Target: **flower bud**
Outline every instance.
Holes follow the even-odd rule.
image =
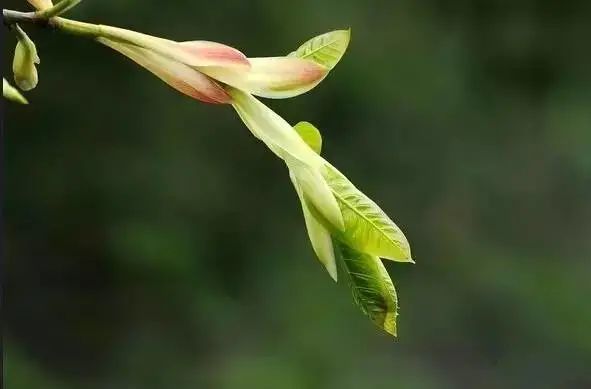
[[[53,4],[51,0],[27,0],[35,9],[39,10],[43,10],[49,8],[50,8],[54,5]]]
[[[26,91],[35,88],[38,82],[38,77],[37,70],[35,65],[40,63],[36,48],[34,43],[17,24],[17,30],[18,42],[15,49],[13,64],[13,70],[15,83],[21,90]]]
[[[231,99],[225,90],[218,84],[202,73],[180,62],[175,61],[169,58],[147,49],[131,44],[126,44],[104,38],[98,38],[97,41],[117,51],[126,56],[158,77],[172,87],[182,93],[203,102],[217,104],[230,103]]]

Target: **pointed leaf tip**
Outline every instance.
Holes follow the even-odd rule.
[[[350,41],[351,29],[344,30],[337,30],[325,33],[310,39],[304,43],[296,50],[288,55],[311,60],[332,70],[341,59],[346,51]]]
[[[378,326],[393,336],[397,336],[397,330],[396,321],[398,313],[398,302],[396,290],[388,273],[380,259],[376,256],[360,252],[343,243],[335,242],[335,245],[349,277],[350,284],[354,301],[362,311]]]

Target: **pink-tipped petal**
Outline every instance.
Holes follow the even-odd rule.
[[[318,84],[327,74],[329,70],[324,66],[309,60],[292,57],[268,57],[264,58],[248,58],[251,66],[249,71],[245,73],[226,67],[197,67],[204,73],[215,79],[239,89],[246,91],[258,96],[270,98],[287,98],[299,95],[308,91]]]
[[[203,102],[218,104],[231,102],[231,98],[222,87],[205,75],[198,71],[182,63],[173,60],[164,56],[138,46],[116,42],[105,38],[97,38],[99,42],[121,53],[149,71],[180,92]]]
[[[251,67],[249,61],[243,53],[232,47],[219,43],[207,41],[187,41],[177,43],[178,47],[187,53],[192,56],[192,62],[185,62],[191,66],[201,66],[205,67],[214,66],[235,68],[239,70],[247,70]]]

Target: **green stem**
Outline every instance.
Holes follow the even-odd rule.
[[[84,36],[95,38],[100,36],[104,36],[103,31],[103,26],[95,24],[83,22],[78,21],[59,17],[56,17],[49,19],[49,25],[56,29],[73,35]]]
[[[3,22],[9,26],[18,23],[25,24],[25,23],[38,25],[42,27],[49,27],[69,34],[94,38],[101,37],[134,44],[140,46],[148,46],[162,47],[170,42],[164,39],[155,37],[129,30],[106,25],[88,23],[60,17],[44,18],[41,12],[23,12],[5,9],[3,11]]]

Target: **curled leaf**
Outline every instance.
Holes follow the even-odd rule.
[[[302,191],[293,173],[290,170],[290,178],[295,189],[301,204],[308,235],[314,251],[320,261],[326,269],[331,277],[336,282],[337,280],[337,271],[334,250],[330,232],[313,216],[308,207],[307,201],[305,199]]]
[[[355,302],[364,313],[378,326],[393,336],[397,335],[396,319],[398,314],[398,302],[395,288],[382,262],[377,256],[363,253],[358,251],[343,243],[336,243],[337,251],[342,259],[349,278],[353,296]]]

